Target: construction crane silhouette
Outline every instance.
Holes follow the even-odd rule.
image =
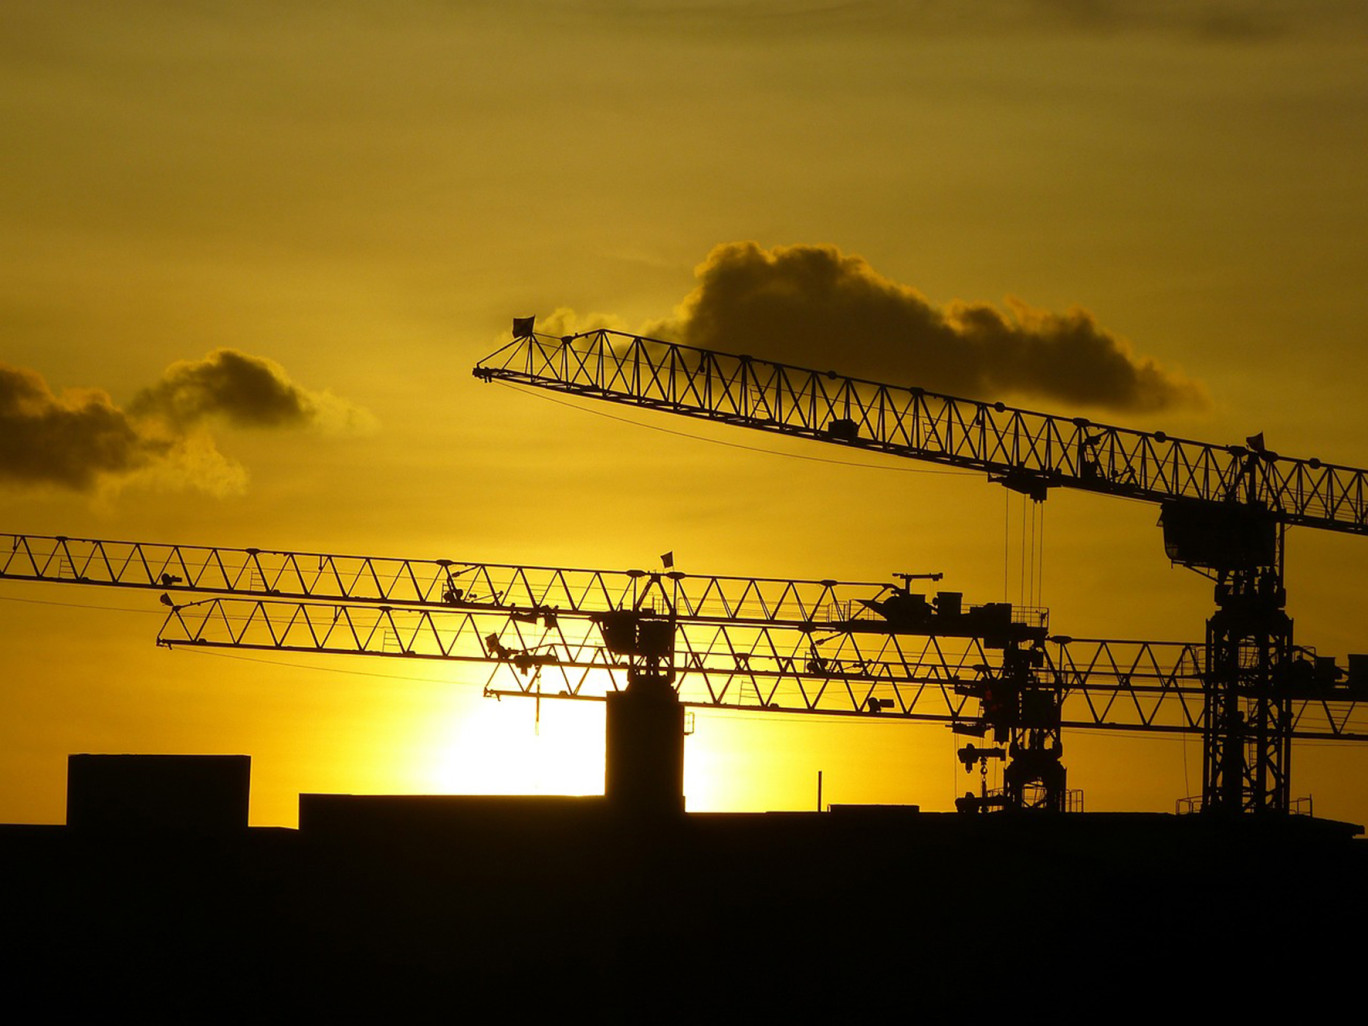
[[[990,480],[1042,502],[1051,488],[1073,488],[1160,504],[1165,551],[1173,562],[1194,569],[1214,581],[1217,611],[1207,621],[1202,657],[1203,810],[1237,812],[1291,812],[1290,763],[1302,698],[1335,688],[1343,671],[1294,645],[1284,586],[1284,533],[1289,525],[1368,535],[1368,471],[1275,454],[1258,435],[1239,445],[1216,445],[1037,412],[756,359],[689,347],[616,331],[600,330],[562,337],[537,333],[531,317],[514,321],[514,340],[475,366],[474,375],[486,381],[503,381],[984,472]],[[1027,705],[1024,693],[1015,711],[1010,750],[1028,759],[1021,774],[1055,792],[1044,804],[1057,808],[1062,781],[1056,711],[1044,700]],[[1347,692],[1360,689],[1364,661],[1351,657]]]
[[[999,605],[964,608],[958,594],[942,593],[932,604],[906,591],[912,579],[942,575],[900,574],[896,585],[690,575],[679,572],[613,571],[164,544],[15,534],[0,536],[0,579],[157,590],[169,612],[158,639],[161,644],[400,656],[492,664],[487,694],[608,700],[610,736],[607,790],[640,806],[682,800],[682,705],[884,716],[951,723],[981,736],[994,723],[979,717],[971,700],[982,692],[1002,693],[1004,664],[995,654],[1041,644],[1047,628],[1043,614]],[[1192,720],[1181,671],[1148,688],[1136,674],[1136,694],[1155,692],[1138,705],[1154,722]],[[641,753],[615,769],[611,752]],[[678,753],[663,759],[651,748]]]
[[[157,641],[167,647],[215,647],[444,660],[489,666],[488,695],[609,701],[610,746],[605,789],[620,801],[645,806],[679,801],[682,784],[680,709],[693,706],[949,724],[957,733],[992,738],[998,745],[961,749],[966,769],[1005,759],[1004,789],[960,798],[960,808],[1063,807],[1068,797],[1054,748],[1031,747],[1034,738],[1077,727],[1201,734],[1206,727],[1199,644],[1070,639],[1049,635],[1045,612],[997,603],[966,607],[959,593],[941,592],[930,599],[909,590],[917,574],[898,574],[894,583],[818,581],[697,575],[673,571],[616,571],[79,539],[60,536],[0,535],[0,579],[156,590],[169,610]],[[1368,740],[1353,716],[1360,691],[1323,674],[1295,698],[1294,737],[1310,739]],[[1297,653],[1314,670],[1313,653]]]

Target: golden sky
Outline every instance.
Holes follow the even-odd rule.
[[[1285,3],[998,0],[989,3],[637,2],[104,4],[14,1],[0,7],[0,340],[0,400],[105,419],[101,453],[44,479],[21,450],[56,442],[9,422],[0,454],[0,528],[13,532],[575,566],[650,567],[669,549],[687,572],[868,580],[932,569],[976,602],[1013,598],[1019,502],[981,480],[833,453],[843,465],[791,458],[821,448],[627,413],[633,425],[473,380],[469,368],[506,339],[513,315],[677,328],[722,254],[817,253],[957,324],[1081,324],[1198,400],[1101,407],[1066,391],[1032,393],[989,359],[976,380],[990,398],[1226,443],[1260,431],[1279,453],[1368,465],[1362,289],[1368,265],[1368,16],[1358,2]],[[66,754],[84,751],[236,751],[254,756],[253,822],[293,823],[298,791],[593,791],[602,785],[597,707],[543,711],[478,698],[483,677],[362,660],[250,659],[156,650],[157,607],[136,593],[0,584],[7,671],[0,707],[0,821],[61,821]],[[810,808],[821,769],[829,801],[897,801],[944,809],[965,786],[946,730],[703,714],[688,745],[690,808]],[[1043,593],[1057,630],[1079,636],[1200,639],[1212,601],[1206,582],[1165,562],[1151,506],[1061,493],[1046,503]],[[1066,761],[1090,808],[1167,809],[1200,781],[1199,744],[1107,734],[1066,737]],[[1301,531],[1289,540],[1289,605],[1299,640],[1329,655],[1368,650],[1361,614],[1368,541]],[[1317,814],[1368,821],[1368,759],[1355,748],[1301,746],[1294,757],[1294,794],[1315,794]],[[856,343],[801,340],[792,328],[794,362],[866,360]],[[931,346],[897,373],[931,372],[941,352]]]

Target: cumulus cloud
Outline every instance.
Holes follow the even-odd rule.
[[[127,475],[166,455],[170,445],[167,440],[147,436],[104,393],[96,390],[70,390],[57,397],[39,375],[29,370],[0,364],[0,479],[19,484],[50,483],[77,490],[89,490],[101,475]]]
[[[627,323],[621,318],[614,315],[600,314],[591,314],[581,315],[570,308],[560,307],[548,316],[535,318],[538,332],[562,336],[606,329],[627,332]]]
[[[283,369],[273,361],[223,348],[198,361],[174,362],[153,385],[139,391],[125,409],[118,406],[107,393],[96,389],[69,389],[57,395],[35,371],[0,364],[0,484],[53,486],[83,492],[143,476],[163,487],[191,487],[215,494],[241,490],[246,478],[242,468],[218,450],[209,429],[216,421],[236,427],[271,429],[323,428],[353,430],[370,427],[370,415],[327,393],[308,391],[293,383]]]
[[[1134,412],[1206,406],[1208,396],[1200,384],[1133,354],[1128,343],[1102,328],[1087,310],[1076,306],[1061,313],[1035,309],[1011,297],[1002,306],[957,301],[940,308],[914,289],[880,275],[866,261],[830,246],[798,245],[764,249],[752,241],[718,245],[696,270],[698,285],[669,320],[646,326],[645,333],[699,347],[738,353],[865,378],[977,398],[997,398],[1017,395]]]
[[[129,406],[134,415],[157,415],[179,428],[188,428],[216,414],[238,427],[294,427],[306,425],[313,418],[314,406],[309,395],[288,380],[282,368],[272,361],[227,349],[218,349],[199,361],[179,361],[170,365],[156,384],[139,392]]]

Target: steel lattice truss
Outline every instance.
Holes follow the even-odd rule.
[[[885,583],[818,581],[699,575],[657,571],[576,569],[452,561],[445,559],[425,560],[70,538],[0,533],[0,579],[117,586],[165,591],[339,602],[574,615],[620,609],[666,612],[695,619],[729,623],[826,623],[871,616],[860,600],[876,598]]]
[[[975,639],[778,624],[726,624],[684,618],[676,621],[673,664],[676,691],[690,706],[869,717],[974,725],[981,722],[983,686],[1001,678],[1000,656]],[[158,637],[162,645],[382,656],[493,664],[485,686],[490,694],[592,699],[627,686],[628,663],[607,650],[593,617],[561,615],[549,619],[493,610],[410,609],[219,598],[174,609]],[[1062,689],[1064,727],[1193,733],[1203,732],[1202,646],[1182,643],[1054,639],[1045,643],[1041,679]],[[1329,688],[1294,700],[1293,738],[1368,740],[1368,724],[1346,688]]]
[[[1284,523],[1368,535],[1368,471],[1298,459],[1240,445],[1221,446],[1036,412],[764,361],[702,350],[614,331],[601,330],[563,338],[541,335],[521,337],[480,362],[473,372],[482,379],[527,383],[542,388],[810,438],[981,471],[1024,491],[1042,495],[1047,487],[1064,486],[1159,502],[1183,499],[1242,502],[1264,506]]]

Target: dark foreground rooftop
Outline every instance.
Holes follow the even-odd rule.
[[[1224,820],[1160,815],[966,816],[892,808],[838,807],[827,813],[622,815],[601,799],[303,795],[299,829],[160,828],[154,823],[93,821],[74,827],[0,826],[4,889],[0,960],[11,1004],[35,1000],[44,1020],[130,1008],[143,1019],[258,1021],[340,1019],[483,1021],[549,1016],[576,1021],[774,1021],[916,1019],[956,1014],[1110,1018],[1124,1009],[1185,1015],[1264,1010],[1272,994],[1298,1003],[1298,1019],[1350,988],[1362,963],[1368,849],[1349,825],[1302,818]]]

